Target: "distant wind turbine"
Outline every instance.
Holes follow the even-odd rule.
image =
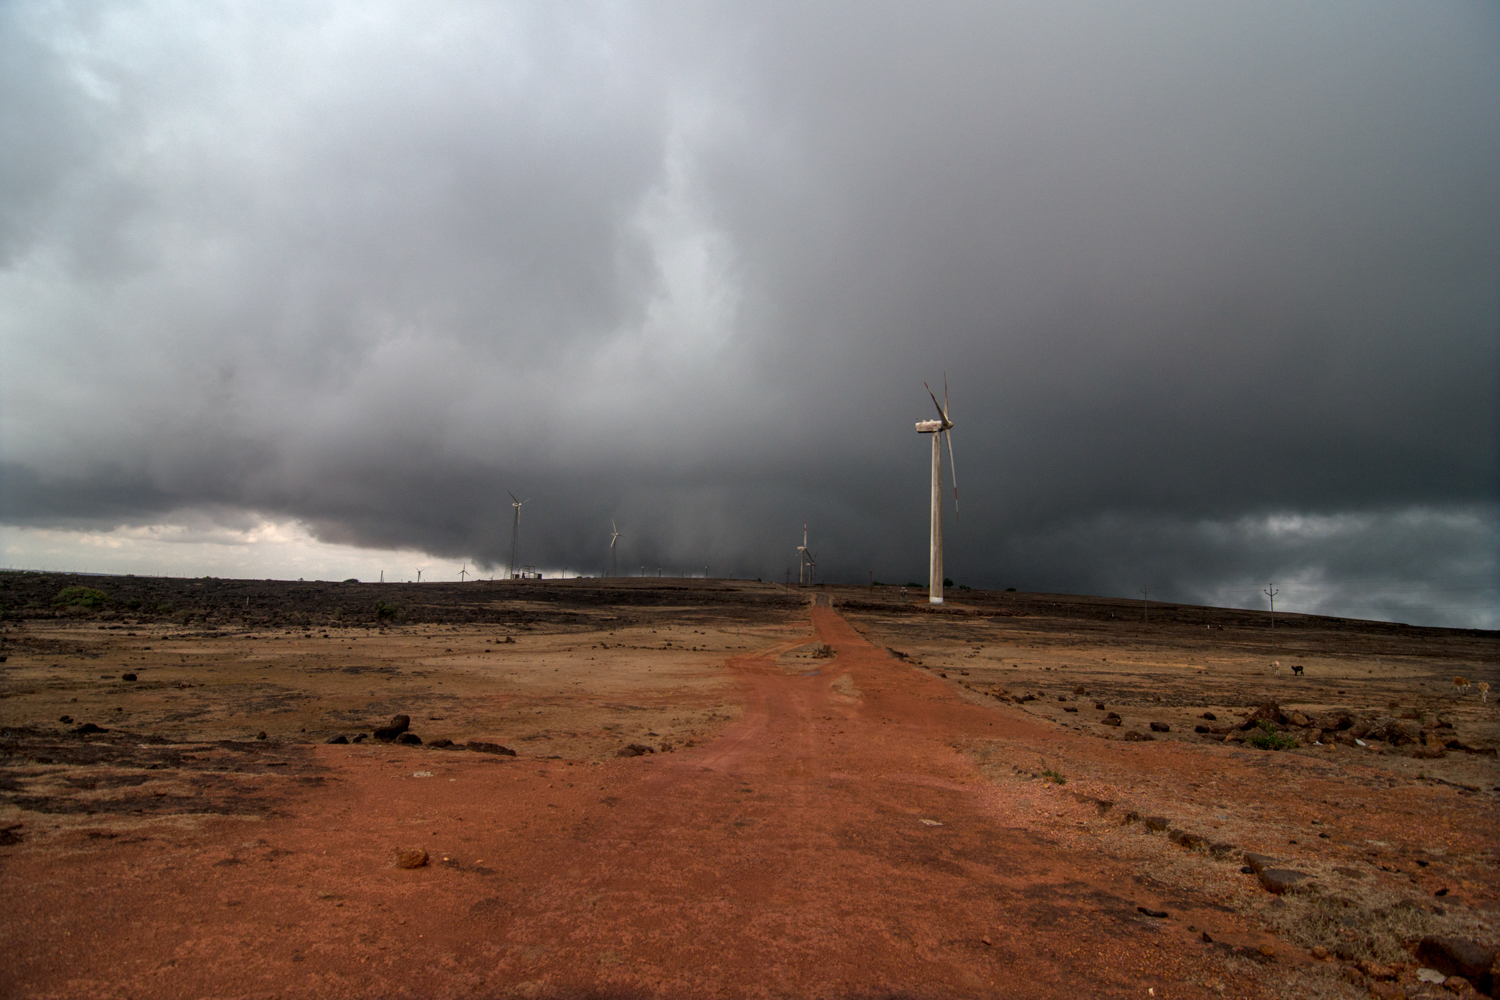
[[[619,535],[615,521],[612,519],[611,525],[612,531],[609,548],[610,552],[611,566],[611,577],[617,576],[617,552],[616,545]]]
[[[917,433],[932,434],[929,594],[930,604],[943,604],[942,493],[942,438],[947,438],[951,466],[954,462],[950,431],[955,425],[949,417],[947,384],[944,376],[945,399],[940,405],[930,387],[924,383],[938,411],[939,419],[915,422]],[[955,520],[958,516],[958,499],[955,470],[954,476]]]
[[[515,579],[516,575],[518,542],[519,520],[522,505],[526,502],[518,499],[513,492],[508,492],[513,501],[514,514],[509,571],[510,578]]]
[[[465,562],[465,564],[463,564],[459,573],[461,582],[466,582],[466,577],[468,573]]]

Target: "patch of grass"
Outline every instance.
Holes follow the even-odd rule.
[[[388,602],[383,600],[377,600],[373,607],[375,615],[378,620],[387,620],[397,618],[400,612],[399,606],[392,602]]]
[[[1262,750],[1275,751],[1287,750],[1297,746],[1297,740],[1293,737],[1280,733],[1266,720],[1261,720],[1258,731],[1247,738],[1246,742]]]
[[[1041,776],[1059,785],[1065,785],[1067,780],[1065,776],[1059,772],[1049,769],[1044,769]]]
[[[69,606],[79,606],[91,609],[95,609],[103,606],[109,602],[109,596],[104,592],[95,588],[80,586],[70,586],[63,589],[53,600],[54,604]]]

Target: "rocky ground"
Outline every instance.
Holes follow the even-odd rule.
[[[1038,995],[1448,996],[1492,984],[1500,885],[1500,718],[1478,689],[1500,672],[1495,634],[1278,615],[1274,638],[1265,614],[1064,596],[961,592],[937,610],[885,588],[818,588],[825,605],[809,622],[809,594],[752,582],[641,580],[395,585],[5,575],[0,586],[0,884],[13,903],[0,927],[6,996],[219,996],[731,995],[987,995],[1007,981]],[[706,931],[745,938],[722,955],[700,949]],[[440,920],[444,927],[406,935],[407,919]],[[1052,924],[1064,918],[1087,930],[1082,943]],[[390,978],[412,961],[426,970],[410,981]]]

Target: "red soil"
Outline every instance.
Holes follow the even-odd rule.
[[[396,746],[319,746],[311,750],[328,781],[300,789],[266,822],[211,821],[191,831],[160,825],[135,838],[12,854],[0,876],[6,900],[0,992],[9,997],[486,997],[490,996],[1127,997],[1214,996],[1193,982],[1216,975],[1212,948],[1185,928],[1196,914],[1221,940],[1265,941],[1233,915],[1157,894],[1126,865],[1069,836],[1042,837],[1019,824],[1020,791],[988,781],[953,744],[967,738],[1008,738],[1117,758],[1126,748],[960,699],[950,685],[895,661],[863,640],[830,608],[814,608],[816,635],[838,651],[820,675],[792,676],[774,664],[782,646],[729,661],[743,683],[744,715],[720,739],[698,749],[597,763],[495,758]],[[394,851],[425,846],[432,863],[414,871],[394,867]],[[1187,750],[1148,744],[1129,748],[1143,763]],[[1172,920],[1143,917],[1136,907],[1170,910]]]

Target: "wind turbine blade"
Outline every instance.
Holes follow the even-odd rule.
[[[943,408],[945,420],[947,416],[949,404],[949,397],[947,381],[945,371],[944,376],[944,383],[945,391],[943,403]]]
[[[952,478],[955,501],[955,522],[959,519],[958,491],[956,481],[956,466],[954,460],[951,436],[951,430],[942,432],[947,442],[950,455],[950,474]]]
[[[513,501],[519,502],[517,497],[513,492],[507,491],[509,496],[511,496]]]
[[[946,424],[948,422],[946,413],[942,405],[938,403],[937,399],[930,386],[924,382],[924,387],[928,388],[929,393],[939,414],[941,421]]]

